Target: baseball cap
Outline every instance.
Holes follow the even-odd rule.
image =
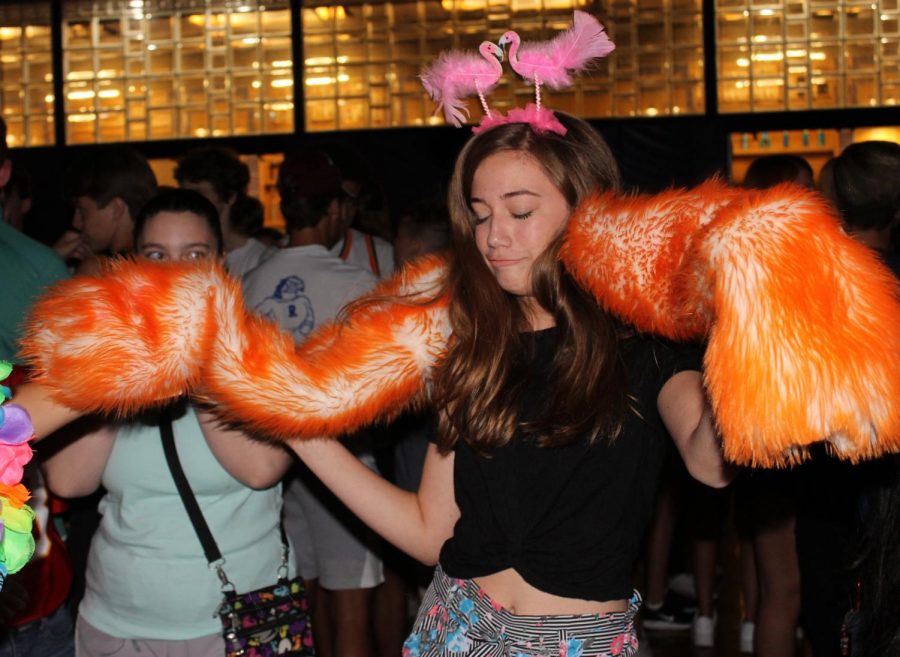
[[[287,153],[279,169],[277,186],[282,195],[288,193],[295,197],[310,198],[318,196],[340,196],[342,192],[342,178],[339,170],[328,155],[320,151],[302,150]]]

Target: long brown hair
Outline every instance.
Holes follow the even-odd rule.
[[[619,188],[619,169],[603,138],[586,122],[557,112],[568,132],[564,137],[554,133],[536,134],[528,124],[505,124],[473,137],[458,156],[448,196],[454,247],[447,283],[452,293],[450,315],[454,338],[447,356],[435,374],[434,397],[439,417],[439,448],[447,452],[461,439],[483,454],[508,443],[518,428],[536,437],[541,445],[549,447],[571,444],[587,433],[592,441],[603,435],[615,436],[625,407],[624,374],[618,355],[617,324],[583,291],[566,272],[558,257],[562,234],[549,246],[532,268],[532,291],[536,301],[553,316],[559,335],[547,401],[537,418],[526,425],[519,423],[525,377],[523,371],[533,354],[533,335],[519,299],[501,288],[476,247],[474,235],[475,217],[470,205],[471,189],[476,169],[488,156],[505,151],[523,152],[536,161],[574,209],[592,191]]]

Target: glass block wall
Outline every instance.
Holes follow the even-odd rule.
[[[289,0],[122,0],[116,1],[74,0],[63,4],[64,93],[68,143],[92,143],[138,140],[292,132],[294,99]]]
[[[891,106],[900,102],[900,16],[898,0],[778,1],[740,0],[716,0],[716,23],[719,110],[723,112],[752,112],[857,107]]]
[[[516,29],[524,42],[546,40],[569,26],[574,8],[584,8],[585,0],[410,0],[322,6],[307,2],[302,10],[304,62],[303,73],[307,131],[440,124],[444,118],[434,115],[432,102],[424,93],[416,75],[442,51],[451,48],[474,50],[483,39],[497,40],[508,29]],[[586,117],[641,116],[704,112],[701,0],[613,0],[598,9],[590,5],[617,45],[615,52],[581,77],[573,88],[557,93],[547,92],[547,104]],[[501,110],[530,101],[534,91],[508,72],[489,100]],[[468,101],[473,121],[480,120],[481,112],[476,98]]]
[[[7,143],[10,147],[51,145],[55,142],[53,107],[53,77],[49,2],[31,2],[5,6],[0,4],[0,109],[8,127]]]

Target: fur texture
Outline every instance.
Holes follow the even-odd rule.
[[[574,212],[561,255],[574,277],[608,309],[642,330],[677,339],[708,339],[704,377],[728,459],[742,464],[776,466],[801,461],[809,444],[826,439],[840,458],[856,461],[900,449],[900,308],[897,283],[873,253],[844,234],[828,207],[814,193],[786,186],[763,192],[745,192],[714,181],[692,190],[671,191],[652,197],[595,196]],[[426,303],[440,288],[444,275],[444,261],[431,257],[378,288],[367,302],[356,306],[345,323],[325,325],[298,348],[277,327],[243,309],[239,286],[217,268],[120,262],[107,277],[73,279],[54,288],[37,306],[25,345],[27,358],[59,401],[76,409],[130,412],[194,389],[230,418],[277,437],[336,435],[392,415],[426,394],[429,371],[439,363],[451,338],[446,298]],[[389,303],[384,297],[407,296],[407,302]]]
[[[727,459],[742,464],[777,467],[803,460],[809,444],[825,439],[840,458],[857,461],[900,450],[900,338],[900,307],[897,282],[873,252],[844,234],[834,214],[817,194],[787,184],[767,191],[743,192],[714,181],[690,191],[674,191],[647,198],[594,197],[575,213],[562,254],[568,268],[608,308],[641,329],[676,339],[709,339],[705,360],[705,381]]]
[[[272,436],[282,438],[340,435],[396,414],[424,393],[429,372],[445,353],[450,332],[446,297],[432,303],[425,303],[439,292],[445,270],[443,260],[432,257],[420,261],[395,278],[380,285],[369,297],[360,301],[345,323],[336,322],[324,325],[299,346],[275,325],[243,308],[238,284],[229,284],[216,308],[218,330],[203,378],[206,388],[203,396],[223,410],[226,417],[248,424]],[[385,297],[403,297],[404,303],[387,303]]]

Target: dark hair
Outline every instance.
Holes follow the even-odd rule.
[[[12,171],[10,177],[5,189],[8,195],[12,191],[16,193],[20,199],[24,200],[33,198],[33,188],[31,175],[28,171],[21,167],[15,166]]]
[[[178,162],[174,174],[179,185],[189,182],[197,183],[209,181],[221,202],[229,202],[232,198],[246,195],[250,179],[249,167],[240,160],[236,152],[227,148],[216,146],[205,146],[188,151]]]
[[[122,145],[109,145],[92,149],[74,165],[70,167],[67,178],[68,186],[68,195],[72,198],[86,196],[92,199],[102,209],[114,198],[121,198],[127,206],[132,220],[137,217],[146,202],[158,193],[156,178],[146,159],[132,148]]]
[[[342,197],[341,174],[328,155],[320,151],[299,150],[287,153],[278,170],[277,186],[280,196],[280,207],[289,231],[315,226],[327,212],[329,206],[334,199]]]
[[[254,236],[262,229],[264,221],[264,210],[262,202],[257,198],[246,195],[241,195],[237,197],[228,214],[228,221],[231,229],[242,235],[250,237]]]
[[[476,169],[487,157],[502,152],[522,152],[540,165],[572,209],[596,190],[617,189],[620,184],[617,164],[603,138],[585,121],[557,112],[558,119],[569,131],[564,137],[552,132],[537,134],[527,123],[506,124],[473,136],[457,158],[448,199],[454,247],[447,282],[451,294],[450,317],[454,340],[434,379],[435,407],[439,409],[439,447],[448,452],[460,438],[483,454],[510,441],[519,425],[524,380],[515,363],[527,362],[533,346],[527,320],[518,298],[502,289],[476,247],[474,235],[476,219],[470,205],[471,189]],[[554,382],[535,421],[522,428],[545,446],[570,445],[587,433],[592,441],[602,435],[616,436],[626,407],[623,366],[618,356],[618,325],[567,273],[558,258],[562,234],[532,266],[532,287],[536,301],[553,316],[560,336],[553,362]]]
[[[834,201],[847,224],[860,229],[884,229],[900,221],[900,144],[883,141],[869,141],[851,144],[835,159],[832,171]]]
[[[762,156],[755,159],[747,170],[742,186],[751,189],[767,189],[781,183],[794,182],[806,174],[812,184],[814,174],[811,165],[802,157],[788,154]]]
[[[402,230],[411,237],[425,241],[431,250],[438,250],[446,248],[451,243],[451,233],[449,211],[445,202],[417,201],[405,212],[397,223],[397,234]]]
[[[156,216],[164,212],[177,213],[190,213],[198,216],[205,221],[215,237],[216,243],[216,251],[220,256],[223,252],[223,237],[217,209],[206,197],[196,191],[183,189],[170,189],[159,194],[147,202],[135,221],[133,234],[135,245],[140,241],[140,237],[149,221]]]

